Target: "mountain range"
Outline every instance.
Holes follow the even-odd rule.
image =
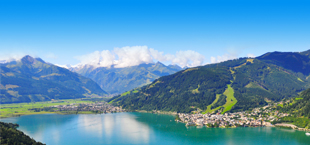
[[[181,70],[183,69],[177,65],[169,65],[167,66],[159,62],[156,63],[142,64],[135,66],[120,68],[116,68],[113,66],[109,67],[96,67],[89,65],[85,65],[77,67],[70,67],[69,70],[78,73],[95,81],[102,89],[111,94],[120,94],[138,87],[141,87],[148,84],[152,82],[159,77],[169,75]]]
[[[1,70],[1,81],[0,88],[1,94],[0,103],[13,103],[28,102],[45,101],[55,99],[65,99],[82,98],[88,96],[103,96],[108,94],[101,89],[97,83],[90,79],[78,74],[65,69],[46,62],[39,58],[34,58],[27,55],[20,60],[16,61],[7,62],[0,64]]]
[[[156,110],[182,112],[201,111],[205,113],[218,112],[224,113],[228,111],[232,112],[237,111],[242,111],[265,105],[272,101],[279,101],[285,98],[289,98],[297,96],[300,92],[310,87],[310,82],[309,78],[310,72],[310,65],[309,50],[304,52],[271,52],[255,58],[241,58],[220,63],[207,65],[188,69],[180,71],[174,74],[162,77],[143,87],[138,90],[132,91],[112,98],[109,102],[115,105],[119,105],[128,110]]]
[[[64,99],[81,98],[89,96],[104,96],[108,94],[122,94],[116,96],[109,100],[109,103],[121,106],[126,109],[131,110],[156,110],[182,112],[189,113],[187,112],[198,111],[205,113],[217,112],[222,113],[248,110],[257,107],[297,96],[303,91],[310,87],[310,50],[302,52],[270,52],[255,58],[240,58],[219,63],[191,68],[183,69],[176,65],[165,65],[159,62],[148,64],[142,64],[135,66],[123,68],[115,68],[95,67],[87,65],[80,67],[66,69],[46,62],[39,58],[34,58],[30,56],[25,56],[21,60],[1,63],[1,83],[0,85],[1,97],[0,103],[14,103],[43,101],[55,99]],[[309,102],[307,101],[301,101],[293,107],[301,109]]]

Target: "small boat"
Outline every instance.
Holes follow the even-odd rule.
[[[306,133],[307,136],[310,136],[310,133]]]

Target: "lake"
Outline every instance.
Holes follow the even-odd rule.
[[[18,123],[21,127],[17,128],[36,140],[47,144],[48,145],[59,145],[94,144],[179,144],[189,144],[193,145],[198,144],[227,144],[232,145],[249,144],[253,145],[268,144],[285,144],[289,145],[305,144],[310,145],[310,136],[306,136],[304,131],[298,131],[294,130],[269,127],[227,128],[228,129],[217,128],[195,127],[196,126],[187,127],[182,123],[174,122],[174,116],[170,115],[132,112],[134,113],[91,114],[65,115],[54,114],[32,115],[10,118],[0,119],[4,122]]]

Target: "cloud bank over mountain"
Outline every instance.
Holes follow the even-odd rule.
[[[111,51],[109,50],[97,51],[84,55],[76,57],[76,59],[80,60],[80,64],[84,65],[89,64],[87,65],[92,65],[96,67],[111,67],[112,65],[116,68],[121,68],[126,67],[133,66],[145,63],[152,63],[156,61],[165,62],[178,65],[182,67],[193,67],[198,66],[203,64],[205,57],[201,54],[197,52],[190,50],[182,51],[178,51],[174,54],[164,54],[164,52],[161,52],[152,48],[148,48],[147,46],[127,46],[120,48],[115,48]]]
[[[75,64],[67,64],[63,65],[55,63],[54,64],[60,67],[67,68],[74,67],[78,67],[86,65],[90,65],[96,68],[99,67],[104,67],[111,68],[109,67],[121,68],[140,65],[141,64],[146,64],[153,63],[158,61],[167,64],[178,65],[182,67],[193,67],[215,63],[219,63],[225,61],[238,58],[241,52],[227,50],[227,52],[222,55],[215,56],[211,56],[207,61],[204,55],[192,50],[184,50],[176,51],[175,54],[167,54],[161,51],[151,48],[147,46],[124,46],[126,47],[116,48],[112,50],[108,50],[96,51],[86,54],[74,57],[80,63],[73,65]],[[4,63],[12,61],[17,61],[21,59],[24,55],[30,55],[35,57],[39,54],[33,53],[28,54],[19,52],[20,53],[0,54],[0,63]],[[51,52],[45,52],[45,54],[41,54],[45,60],[53,61],[59,58],[58,55]],[[248,53],[246,57],[255,57],[255,54]]]
[[[212,63],[218,63],[223,62],[228,60],[237,59],[239,57],[239,53],[235,52],[229,52],[227,53],[223,54],[225,55],[214,57],[215,56],[211,56],[210,61]],[[250,53],[248,53],[246,57],[253,58],[257,57],[253,54]]]

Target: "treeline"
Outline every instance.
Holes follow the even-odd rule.
[[[22,132],[16,129],[19,125],[17,124],[8,123],[0,122],[0,144],[3,145],[39,145],[44,145],[40,142],[37,142],[33,139],[26,135]]]

